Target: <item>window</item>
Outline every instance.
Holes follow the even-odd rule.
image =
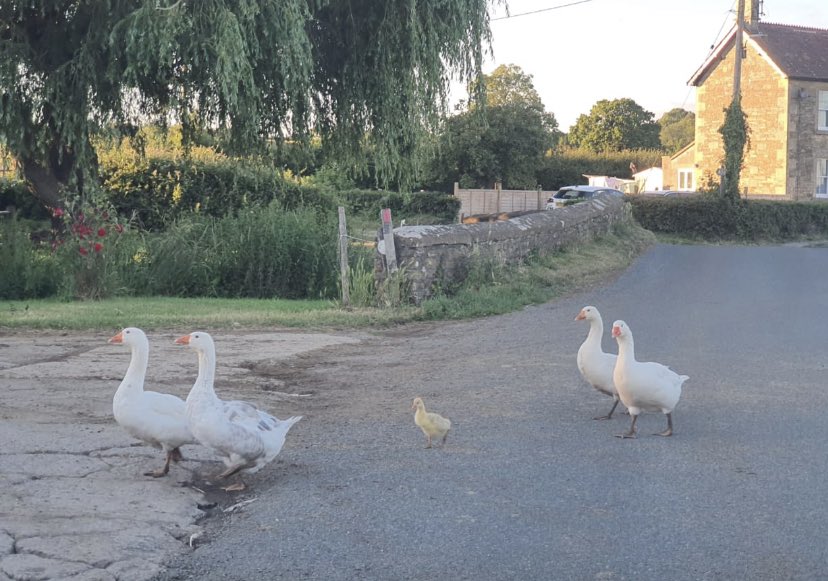
[[[828,131],[828,91],[819,91],[818,96],[818,118],[817,129],[821,131]]]
[[[693,169],[679,169],[678,172],[678,190],[683,191],[690,191],[694,190],[693,177]]]
[[[816,197],[828,197],[828,159],[816,159]]]

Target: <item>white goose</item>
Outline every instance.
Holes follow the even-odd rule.
[[[632,419],[629,431],[616,437],[623,438],[636,438],[636,419],[642,411],[660,411],[666,415],[668,423],[667,430],[656,435],[671,436],[673,432],[672,413],[680,398],[682,385],[689,377],[685,375],[679,375],[664,365],[653,362],[639,362],[635,360],[634,343],[632,332],[624,321],[618,320],[613,323],[612,334],[618,342],[619,352],[614,372],[614,382],[621,400],[628,409]]]
[[[222,458],[227,468],[218,478],[226,478],[235,474],[240,474],[237,483],[224,488],[229,491],[244,490],[246,486],[241,478],[240,472],[255,473],[276,457],[284,445],[286,435],[291,426],[300,420],[301,416],[280,420],[247,402],[235,401],[226,402],[218,398],[214,389],[215,368],[216,364],[214,341],[207,332],[194,332],[176,339],[175,343],[187,345],[197,352],[199,364],[198,376],[186,400],[186,411],[190,429],[200,443],[215,450]]]
[[[117,422],[132,436],[164,451],[166,455],[166,461],[163,468],[144,473],[148,476],[161,477],[168,473],[171,461],[178,461],[182,459],[180,446],[197,442],[188,428],[185,401],[173,395],[143,390],[148,363],[149,343],[144,332],[137,328],[126,328],[109,339],[109,343],[129,345],[131,349],[131,360],[127,371],[113,398],[113,413]]]
[[[596,306],[584,306],[576,317],[576,321],[585,320],[589,322],[590,328],[587,337],[580,347],[577,354],[577,364],[583,378],[598,391],[613,398],[613,406],[607,415],[592,418],[596,420],[610,420],[618,404],[619,398],[613,379],[613,374],[616,362],[617,356],[602,351],[603,320]]]

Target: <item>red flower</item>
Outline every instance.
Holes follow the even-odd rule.
[[[115,226],[115,230],[119,233],[121,233],[124,231],[124,227],[120,224],[116,224]]]
[[[79,249],[79,253],[84,256],[85,256],[89,253],[88,252],[85,247],[80,247]]]
[[[65,211],[61,208],[54,208],[53,211],[53,216],[55,217],[59,217],[63,216],[64,212]]]
[[[106,229],[102,227],[100,228],[99,228],[97,233],[98,237],[104,237],[106,234]]]
[[[95,243],[94,246],[94,251],[97,253],[101,252],[102,248],[103,250],[103,245],[100,243]]]

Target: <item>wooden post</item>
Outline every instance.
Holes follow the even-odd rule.
[[[350,306],[349,287],[350,287],[349,272],[348,249],[348,244],[346,223],[345,208],[341,206],[338,208],[339,224],[339,243],[340,267],[342,294],[342,302],[345,307]]]
[[[734,49],[734,72],[733,95],[733,101],[740,98],[741,73],[743,53],[743,35],[745,7],[745,0],[738,0],[738,5],[736,19],[736,33]]]
[[[383,239],[384,243],[386,265],[389,273],[395,272],[398,268],[397,264],[393,230],[391,212],[389,208],[385,208],[381,210],[380,216],[382,224]]]

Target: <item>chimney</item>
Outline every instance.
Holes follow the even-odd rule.
[[[749,11],[746,11],[745,18],[746,24],[750,25],[754,25],[758,23],[763,12],[762,10],[763,0],[750,0],[750,7]]]

